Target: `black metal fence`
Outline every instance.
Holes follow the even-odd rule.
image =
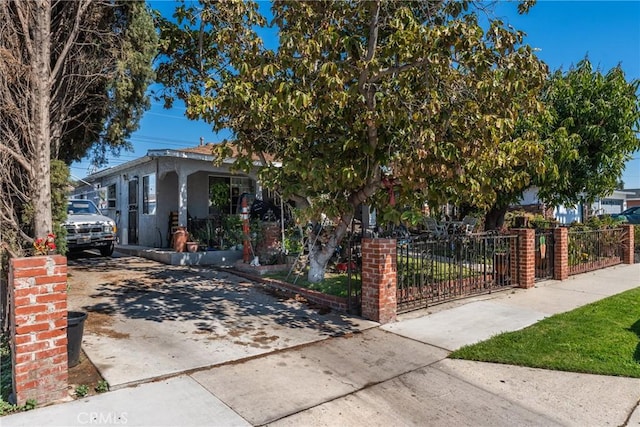
[[[452,235],[444,239],[436,239],[426,236],[400,240],[397,247],[397,298],[398,312],[404,312],[476,294],[488,293],[495,290],[517,286],[518,270],[516,259],[517,235],[473,234],[471,235]]]
[[[623,250],[622,243],[624,235],[623,229],[619,228],[610,228],[612,229],[589,230],[569,230],[568,235],[568,253],[569,275],[578,274],[622,263],[623,259]]]
[[[535,281],[551,279],[554,277],[554,256],[555,250],[553,229],[537,229],[535,235]]]

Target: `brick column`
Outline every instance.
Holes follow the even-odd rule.
[[[635,245],[634,236],[634,225],[626,224],[622,225],[623,231],[623,237],[622,241],[623,249],[622,248],[623,256],[623,264],[634,264],[634,243]]]
[[[262,235],[257,244],[255,250],[256,255],[258,255],[261,263],[264,263],[281,252],[281,229],[278,222],[261,222],[261,231]]]
[[[67,330],[67,260],[65,256],[53,255],[10,259],[9,283],[11,304],[11,316],[10,320],[13,378],[13,390],[17,404],[22,405],[29,399],[34,399],[39,406],[68,397]]]
[[[519,281],[519,287],[524,288],[530,288],[534,286],[535,282],[535,229],[518,229],[514,230],[518,236],[518,246],[517,255],[519,271],[518,277]]]
[[[381,323],[388,323],[396,320],[397,310],[396,294],[397,290],[397,251],[395,239],[363,239],[362,244],[362,317]]]
[[[568,253],[568,229],[565,227],[561,227],[554,229],[554,280],[566,280],[569,276]]]

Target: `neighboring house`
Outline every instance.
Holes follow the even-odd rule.
[[[249,193],[261,198],[262,190],[254,174],[247,175],[229,172],[235,158],[225,159],[221,167],[213,166],[212,143],[186,149],[149,150],[145,156],[89,175],[82,180],[84,185],[77,187],[71,196],[94,200],[104,213],[117,222],[119,243],[123,245],[135,245],[161,248],[170,246],[173,226],[187,226],[188,219],[204,219],[219,213],[219,209],[210,202],[212,185],[223,183],[227,185],[229,190],[228,202],[221,208],[227,213],[237,213],[240,194]]]
[[[560,224],[569,224],[573,222],[583,222],[588,215],[595,215],[620,213],[628,207],[635,206],[628,201],[637,201],[640,206],[640,190],[616,190],[607,197],[597,199],[595,202],[591,204],[590,209],[582,204],[574,207],[561,205],[553,208],[553,216]],[[540,206],[540,212],[544,211],[544,206],[537,196],[537,188],[533,187],[528,189],[524,192],[519,205],[523,207],[532,206]]]
[[[627,196],[626,203],[626,207],[628,208],[633,207],[640,206],[640,189],[624,189],[625,192],[632,193],[632,194]]]

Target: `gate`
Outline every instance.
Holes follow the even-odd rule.
[[[535,236],[535,281],[553,279],[554,273],[554,235],[553,230],[545,229],[536,229]]]
[[[518,269],[515,257],[517,245],[517,236],[488,234],[453,235],[443,239],[435,239],[431,237],[420,237],[399,241],[397,248],[397,301],[398,313],[426,307],[435,304],[512,287],[517,285]]]

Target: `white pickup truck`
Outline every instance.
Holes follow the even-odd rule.
[[[67,244],[69,251],[79,251],[87,249],[98,249],[102,256],[109,256],[113,253],[116,237],[116,224],[112,219],[102,214],[92,201],[83,199],[69,199],[67,205],[68,216],[64,224],[67,232]]]

